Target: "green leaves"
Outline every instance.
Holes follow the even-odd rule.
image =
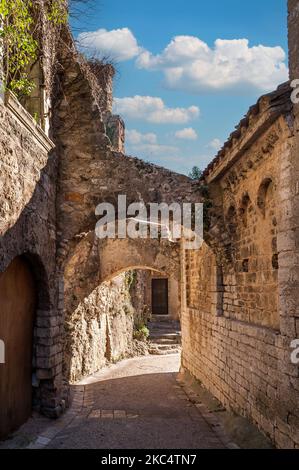
[[[202,175],[202,171],[198,168],[200,167],[194,166],[189,174],[188,173],[189,178],[196,180],[197,179],[199,180],[201,177]]]
[[[4,60],[4,81],[5,87],[13,91],[18,95],[23,95],[30,94],[34,86],[27,77],[25,70],[36,58],[37,52],[37,43],[32,35],[32,31],[33,19],[31,15],[32,0],[0,0],[0,15],[2,23],[2,28],[0,37],[3,42]]]
[[[35,86],[35,84],[27,78],[25,77],[18,79],[14,79],[10,82],[9,87],[12,91],[13,91],[18,95],[22,94],[23,95],[30,95],[32,92]]]
[[[52,0],[49,5],[49,7],[48,20],[54,24],[54,25],[58,25],[65,24],[68,20],[68,15],[67,10],[63,1],[61,0]]]
[[[0,40],[3,46],[4,60],[4,70],[3,77],[4,87],[11,90],[19,97],[30,94],[35,86],[29,77],[29,67],[37,60],[39,45],[34,36],[34,32],[36,24],[35,16],[41,17],[35,14],[39,8],[38,3],[34,4],[33,0],[0,0],[0,18],[2,25],[0,32]],[[49,0],[47,6],[48,12],[45,19],[55,25],[60,25],[67,22],[67,12],[64,0]]]

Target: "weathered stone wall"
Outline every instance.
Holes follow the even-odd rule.
[[[225,168],[225,161],[220,160],[219,164],[224,169],[212,180],[218,169],[217,163],[210,174],[211,190],[216,185],[221,196],[221,209],[224,215],[222,230],[224,235],[209,248],[205,243],[198,252],[185,252],[183,267],[186,286],[186,302],[182,309],[183,367],[187,369],[209,389],[225,406],[250,419],[271,438],[279,448],[299,447],[298,366],[291,364],[290,344],[296,333],[292,310],[286,310],[285,291],[292,288],[292,281],[285,269],[289,264],[288,252],[292,249],[292,240],[288,237],[286,224],[289,215],[285,201],[288,197],[289,177],[288,169],[292,159],[293,131],[289,114],[278,119],[241,153],[236,160]],[[230,160],[237,146],[242,151],[242,147],[236,138],[225,156]],[[215,204],[219,206],[220,202],[216,199]]]
[[[112,203],[116,208],[118,195],[127,195],[127,205],[133,202],[175,202],[201,200],[198,185],[185,176],[177,174],[168,170],[125,155],[119,152],[115,152],[107,135],[103,116],[107,110],[101,108],[101,99],[94,90],[94,86],[84,68],[66,52],[59,58],[65,70],[59,77],[59,87],[60,91],[55,109],[55,133],[61,153],[58,202],[59,220],[61,235],[65,240],[69,240],[81,233],[94,230],[97,220],[95,213],[96,206],[102,202]]]
[[[64,344],[64,376],[73,382],[96,372],[109,363],[118,361],[124,358],[147,353],[146,345],[134,339],[134,330],[147,323],[149,316],[149,308],[147,304],[148,282],[151,272],[143,270],[133,270],[121,274],[106,282],[102,283],[81,301],[75,309],[66,310]],[[65,285],[67,296],[70,292]]]
[[[150,317],[150,313],[149,284],[151,281],[151,272],[148,270],[137,270],[135,271],[131,271],[132,281],[130,292],[132,304],[135,311],[134,319],[136,327],[142,325],[146,325]]]
[[[53,417],[59,416],[65,407],[64,390],[62,376],[62,343],[63,319],[58,308],[61,285],[56,268],[57,228],[56,209],[56,190],[58,155],[49,136],[53,139],[51,116],[54,77],[56,73],[57,60],[56,55],[60,42],[62,25],[51,25],[47,19],[46,2],[40,1],[38,21],[35,28],[35,33],[39,42],[39,56],[32,68],[32,77],[37,85],[31,96],[22,101],[24,108],[16,98],[8,92],[0,95],[0,272],[4,271],[15,257],[22,255],[29,260],[36,283],[38,298],[34,336],[33,366],[34,380],[34,404],[46,414]],[[33,120],[32,114],[39,113]],[[36,120],[40,123],[42,128],[37,125]]]
[[[239,320],[279,329],[278,294],[278,266],[277,227],[281,218],[279,202],[281,197],[280,160],[285,152],[285,144],[290,134],[290,129],[279,119],[243,156],[241,161],[237,163],[225,174],[220,183],[223,190],[223,209],[225,216],[226,229],[231,240],[229,263],[223,266],[224,287],[223,304],[224,314]]]
[[[57,417],[64,407],[61,397],[62,387],[63,337],[65,341],[65,374],[75,380],[98,369],[108,360],[114,360],[129,352],[135,320],[128,286],[123,275],[115,280],[114,276],[130,269],[150,269],[181,282],[183,357],[182,364],[227,406],[250,418],[281,447],[299,447],[298,367],[290,363],[290,342],[299,336],[298,176],[299,172],[298,106],[291,106],[288,86],[262,99],[253,107],[204,174],[212,204],[206,243],[198,252],[179,253],[178,245],[159,241],[98,241],[94,233],[96,223],[95,208],[101,201],[116,204],[119,194],[127,195],[127,202],[199,202],[202,198],[198,183],[170,171],[123,155],[123,123],[111,115],[112,75],[100,77],[78,56],[66,27],[56,63],[56,42],[48,35],[38,75],[39,81],[45,81],[50,134],[56,145],[54,152],[47,137],[11,96],[6,105],[0,102],[0,182],[0,272],[4,270],[17,255],[25,254],[31,263],[40,295],[35,328],[34,369],[37,379],[37,396],[43,412]],[[291,78],[298,78],[298,1],[289,0]],[[140,295],[145,282],[141,280],[136,295]],[[55,99],[51,100],[54,75]]]
[[[283,274],[280,279],[281,289],[281,296],[280,300],[285,319],[288,324],[293,337],[299,338],[299,241],[299,152],[299,103],[293,103],[293,115],[292,113],[294,138],[291,143],[291,153],[290,157],[283,166],[283,174],[285,181],[283,197],[281,204],[284,215],[284,230],[282,243],[284,241],[283,270]],[[289,0],[289,53],[290,79],[299,79],[299,2],[295,0]]]
[[[63,66],[63,72],[58,76],[60,93],[55,106],[55,134],[60,155],[58,190],[59,266],[61,279],[64,279],[64,298],[60,305],[61,311],[69,319],[78,308],[83,316],[84,302],[103,281],[110,281],[114,276],[131,269],[152,269],[174,276],[179,282],[179,245],[167,241],[151,240],[98,240],[94,232],[97,220],[95,213],[96,206],[102,202],[110,202],[117,208],[118,195],[127,195],[127,205],[133,202],[179,202],[200,199],[199,191],[196,183],[184,176],[114,151],[116,144],[107,134],[107,117],[110,111],[107,98],[103,100],[97,86],[102,81],[97,79],[95,84],[94,79],[82,64],[63,50],[59,61]]]
[[[134,353],[134,346],[133,335],[135,320],[135,310],[132,303],[130,288],[131,273],[120,275],[109,282],[103,283],[81,302],[73,312],[65,318],[65,375],[74,382],[99,370],[110,362],[115,362]]]
[[[289,57],[290,79],[299,79],[299,31],[298,27],[299,19],[299,4],[298,0],[288,0],[288,11],[289,15],[288,20],[289,47]]]
[[[1,228],[0,247],[0,271],[3,272],[14,258],[20,255],[25,255],[31,264],[38,292],[38,301],[35,330],[33,366],[37,379],[36,399],[46,413],[51,406],[53,414],[61,412],[62,406],[60,394],[62,386],[62,346],[61,333],[62,319],[57,313],[58,285],[56,277],[55,259],[56,255],[56,210],[55,206],[56,194],[55,188],[56,170],[56,162],[55,153],[49,153],[51,143],[36,125],[33,120],[17,102],[10,96],[6,105],[0,99],[0,182],[0,224]]]

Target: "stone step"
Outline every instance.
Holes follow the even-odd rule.
[[[155,329],[160,328],[162,328],[166,330],[170,330],[172,329],[176,330],[180,330],[181,328],[180,324],[176,322],[171,323],[169,322],[149,322],[148,324],[149,328]]]
[[[174,321],[165,316],[153,316],[151,320],[148,325],[150,331],[149,342],[149,353],[153,355],[159,355],[176,354],[181,351],[180,343],[181,345],[181,339],[180,324],[178,321]]]
[[[161,322],[149,322],[148,325],[149,327],[158,328],[163,328],[168,329],[172,328],[174,329],[181,330],[181,327],[179,323]]]
[[[181,344],[181,337],[178,335],[171,335],[167,336],[161,335],[150,335],[149,339],[151,342],[155,342],[161,344]]]
[[[167,350],[179,349],[177,344],[167,344],[151,343],[150,345],[150,349],[158,349],[162,351]]]
[[[180,350],[172,350],[166,351],[154,350],[150,350],[149,353],[151,355],[157,355],[161,356],[166,355],[172,355],[179,354],[180,352]]]
[[[176,354],[180,353],[181,349],[177,347],[178,348],[173,349],[169,349],[151,348],[149,350],[149,354],[152,355],[163,355]]]
[[[181,345],[181,340],[179,339],[170,339],[158,338],[154,338],[156,339],[152,339],[152,343],[153,342],[160,345],[174,345],[176,346]]]
[[[181,333],[179,332],[168,330],[167,331],[161,330],[150,331],[150,336],[155,338],[157,337],[170,338],[168,339],[174,338],[181,337]]]
[[[176,348],[181,347],[181,343],[175,342],[162,342],[158,340],[154,344],[160,347],[161,346],[166,346],[172,348]]]
[[[177,344],[170,345],[166,345],[155,343],[151,343],[149,349],[149,353],[153,355],[156,354],[156,355],[173,354],[179,353],[181,351],[181,347]]]
[[[179,322],[178,321],[173,319],[168,315],[152,315],[150,321],[153,322],[163,323],[164,322],[171,323],[175,323],[179,324]]]

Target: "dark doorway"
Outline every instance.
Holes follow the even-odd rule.
[[[5,272],[0,274],[0,337],[5,346],[5,363],[0,365],[0,437],[6,436],[24,423],[31,416],[32,402],[32,354],[33,332],[36,301],[35,285],[31,271],[25,259],[18,256],[9,266]]]
[[[168,315],[168,279],[152,279],[152,315]]]

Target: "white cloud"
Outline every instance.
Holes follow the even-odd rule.
[[[272,90],[281,82],[288,80],[288,70],[285,63],[286,57],[285,51],[279,46],[269,47],[262,45],[250,46],[248,39],[234,39],[230,40],[218,39],[214,42],[214,47],[210,48],[206,43],[197,37],[185,35],[175,36],[161,54],[155,55],[139,46],[137,39],[129,28],[125,27],[108,31],[104,29],[79,34],[78,39],[82,47],[90,49],[92,53],[96,52],[101,58],[107,56],[117,61],[125,61],[137,57],[136,63],[139,68],[150,70],[160,70],[164,72],[165,80],[168,87],[197,93],[208,90],[212,91],[232,89],[237,90],[245,90],[252,89],[260,91]]]
[[[140,54],[142,50],[138,45],[137,41],[130,29],[125,28],[108,31],[105,29],[100,29],[96,31],[83,33],[79,34],[78,39],[79,43],[82,48],[88,48],[92,54],[96,52],[101,57],[108,57],[118,61],[125,61],[133,58]]]
[[[164,145],[159,143],[158,140],[157,135],[153,133],[142,133],[134,129],[132,130],[126,130],[126,144],[128,152],[147,158],[151,156],[160,156],[177,155],[179,151],[177,147],[169,145]]]
[[[187,108],[168,108],[160,97],[140,96],[137,95],[133,97],[115,98],[114,103],[114,113],[126,116],[127,118],[140,119],[149,122],[159,124],[169,123],[176,124],[184,124],[198,117],[200,113],[198,106],[191,106]]]
[[[185,128],[181,130],[180,130],[175,133],[175,137],[179,139],[188,140],[197,140],[198,136],[196,132],[193,128]]]
[[[288,80],[288,70],[285,63],[286,55],[282,47],[268,47],[261,45],[250,47],[247,39],[224,40],[216,39],[213,49],[198,38],[193,36],[175,36],[161,54],[154,55],[147,51],[143,50],[137,59],[136,63],[139,68],[150,70],[162,70],[165,76],[166,84],[169,88],[184,90],[197,93],[206,90],[214,91],[232,89],[239,90],[251,88],[255,90],[265,91],[272,90],[280,83]]]
[[[148,144],[152,144],[152,145],[157,143],[157,135],[153,133],[148,133],[144,134],[137,131],[138,130],[132,129],[134,130],[126,130],[126,142],[127,142],[132,145]]]
[[[210,143],[206,146],[212,149],[217,151],[220,150],[223,144],[220,139],[216,138],[209,142]]]

